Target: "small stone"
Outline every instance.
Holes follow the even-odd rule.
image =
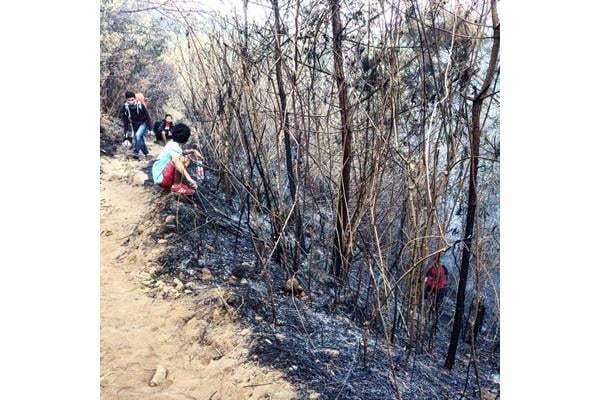
[[[158,365],[152,378],[149,383],[149,386],[154,387],[160,385],[167,375],[167,370],[164,366],[160,365]]]
[[[137,172],[130,178],[130,183],[135,186],[143,186],[146,180],[148,180],[148,176],[146,173],[142,172]]]
[[[175,216],[171,215],[170,215],[166,216],[164,223],[165,222],[166,224],[170,224],[175,223],[175,218],[176,220]]]
[[[148,271],[151,276],[154,277],[161,271],[162,271],[162,267],[160,266],[156,266],[149,268],[149,270]]]
[[[198,289],[198,285],[194,282],[187,282],[185,285],[186,288],[190,290],[196,290]]]
[[[178,278],[174,278],[173,281],[173,282],[175,285],[175,289],[178,291],[182,291],[184,288],[184,284]]]
[[[177,228],[178,227],[174,224],[165,224],[164,226],[167,231],[175,231]]]
[[[484,400],[494,400],[496,399],[496,395],[493,393],[485,389],[482,389],[481,392],[481,399]]]
[[[145,281],[149,279],[151,279],[151,275],[147,272],[143,271],[140,271],[138,274],[138,276],[141,280]]]
[[[159,239],[157,242],[160,244],[166,244],[168,241],[165,239]]]
[[[275,338],[279,340],[279,341],[283,341],[287,338],[286,337],[284,334],[278,333],[276,335],[275,333]]]
[[[248,280],[244,278],[243,277],[240,281],[240,284],[248,284]]]
[[[255,320],[259,322],[263,320],[264,319],[260,316],[256,316],[255,319]]]
[[[340,351],[335,349],[325,349],[325,352],[332,358],[338,358],[340,354]]]
[[[248,336],[250,333],[251,332],[250,329],[246,328],[247,329],[243,329],[240,333],[241,336]]]
[[[290,277],[286,282],[284,288],[287,291],[296,294],[301,295],[303,291],[303,289],[300,285],[298,281],[295,277]]]
[[[309,400],[316,400],[320,399],[320,393],[315,392],[311,392],[308,397]]]
[[[247,267],[241,266],[243,265],[238,265],[233,268],[231,272],[231,275],[236,278],[243,278],[247,276],[249,271],[248,271]]]
[[[213,278],[213,276],[211,272],[208,268],[202,268],[200,271],[199,278],[202,280],[212,280]]]

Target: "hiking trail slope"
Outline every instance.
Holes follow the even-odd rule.
[[[154,188],[143,185],[143,173],[150,163],[146,161],[127,160],[122,153],[111,157],[101,156],[101,271],[101,332],[101,365],[100,376],[101,398],[125,400],[132,399],[293,399],[296,395],[293,386],[284,380],[280,372],[269,370],[247,359],[249,332],[232,318],[219,300],[222,296],[218,289],[212,288],[193,296],[177,295],[167,299],[153,298],[147,295],[148,289],[141,283],[150,280],[150,273],[164,245],[150,239],[149,234],[154,229],[151,217],[155,203],[163,194]],[[167,369],[167,375],[155,386],[149,386],[158,365]],[[161,148],[157,145],[149,144],[150,154],[157,155]]]

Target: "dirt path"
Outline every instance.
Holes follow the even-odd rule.
[[[162,248],[149,249],[140,245],[150,227],[140,230],[139,223],[144,220],[159,195],[154,190],[129,184],[127,180],[144,167],[147,162],[126,160],[121,154],[111,158],[101,157],[101,354],[101,373],[100,382],[102,399],[172,399],[292,399],[295,395],[292,386],[283,379],[280,373],[266,369],[246,360],[248,331],[234,321],[221,306],[197,306],[203,298],[219,298],[218,290],[212,290],[193,297],[184,295],[176,299],[154,299],[147,295],[141,282],[150,277],[146,272]],[[167,375],[157,386],[149,386],[158,365],[166,367]],[[158,154],[160,147],[151,144],[151,154]]]

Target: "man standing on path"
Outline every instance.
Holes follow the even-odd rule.
[[[133,157],[138,160],[140,149],[146,157],[149,158],[149,153],[144,140],[144,133],[151,125],[151,120],[148,112],[146,108],[141,102],[137,101],[134,93],[128,90],[125,94],[126,102],[123,107],[121,115],[124,127],[124,132],[126,139],[134,138],[135,142],[133,153]]]

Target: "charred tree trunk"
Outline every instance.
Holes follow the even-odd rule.
[[[470,173],[467,216],[466,216],[464,240],[460,271],[460,277],[456,300],[456,310],[448,352],[444,366],[450,371],[454,365],[457,347],[463,322],[465,292],[470,262],[472,238],[477,206],[477,171],[479,160],[479,152],[481,132],[480,120],[482,107],[496,70],[499,51],[500,37],[500,27],[496,7],[496,0],[492,0],[493,40],[489,66],[481,89],[474,99],[472,110]]]
[[[283,125],[286,164],[288,181],[290,191],[292,206],[291,215],[290,219],[292,223],[297,220],[297,211],[296,196],[297,192],[296,185],[296,179],[293,166],[292,158],[290,132],[289,116],[287,110],[287,97],[284,86],[282,74],[282,62],[283,58],[281,48],[280,38],[281,28],[278,0],[272,0],[272,2],[275,18],[275,25],[274,29],[275,41],[275,49],[276,61],[275,65],[277,86],[280,103],[280,118]],[[296,257],[293,264],[294,273],[299,268]],[[297,249],[298,243],[296,240],[295,247]]]
[[[479,334],[481,331],[486,312],[486,307],[484,301],[483,296],[479,295],[475,295],[472,299],[468,314],[467,321],[464,328],[463,338],[464,342],[471,345],[475,345]]]
[[[342,144],[343,148],[342,163],[342,173],[338,195],[338,202],[336,216],[336,232],[334,241],[333,274],[344,283],[352,255],[352,240],[349,225],[349,215],[348,206],[350,183],[350,175],[352,159],[352,132],[350,126],[351,121],[347,88],[347,84],[344,73],[342,47],[342,30],[338,0],[329,0],[332,19],[333,51],[336,80],[337,85],[342,131]]]

